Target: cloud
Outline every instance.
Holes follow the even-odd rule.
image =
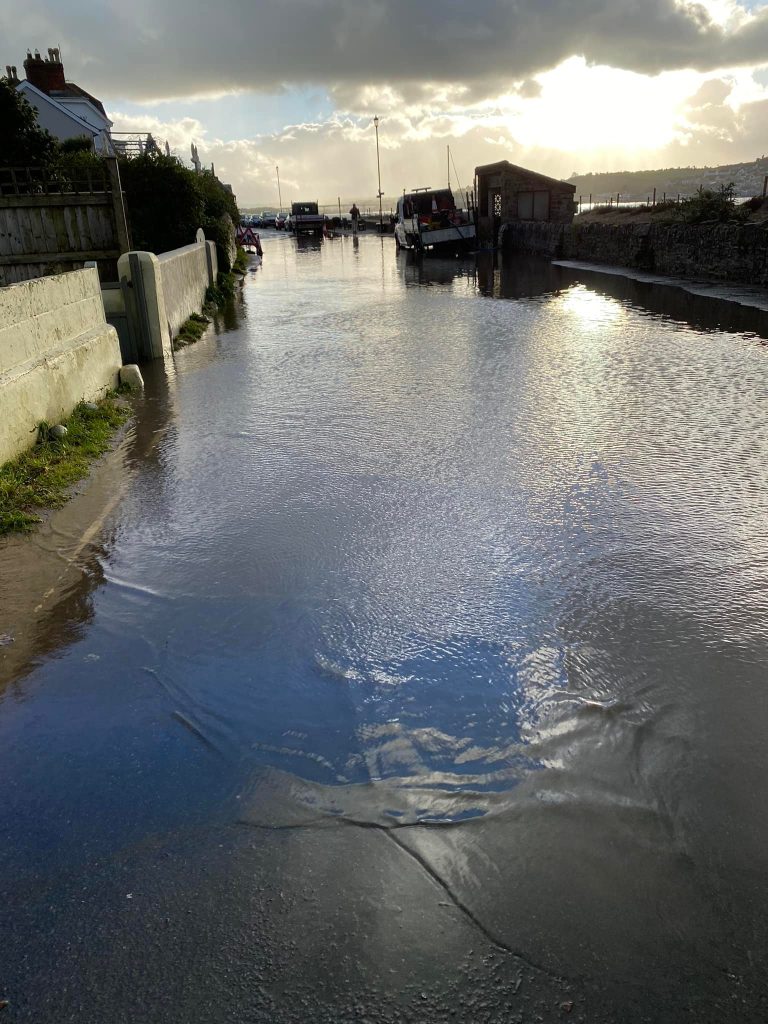
[[[472,0],[291,0],[178,0],[93,3],[69,0],[64,16],[57,0],[25,0],[25,4],[0,10],[1,60],[20,65],[27,45],[62,45],[67,76],[104,99],[119,131],[151,131],[187,161],[192,140],[244,203],[276,203],[275,164],[280,166],[285,198],[362,199],[377,192],[373,114],[379,114],[383,186],[389,202],[405,187],[441,183],[445,177],[445,143],[449,142],[464,185],[469,182],[475,165],[504,157],[561,177],[577,171],[731,161],[754,158],[764,147],[760,118],[765,116],[768,84],[753,67],[768,62],[768,5],[748,10],[746,0]],[[266,118],[276,132],[251,134]],[[164,107],[153,103],[171,96],[185,99]],[[221,97],[209,103],[190,103],[198,96]]]
[[[752,101],[734,109],[731,103],[736,87],[733,81],[713,79],[706,82],[689,104],[685,119],[677,138],[664,151],[666,165],[696,166],[726,164],[753,160],[767,151],[765,128],[768,117],[768,98]]]
[[[389,209],[403,189],[422,185],[441,186],[447,178],[445,143],[450,143],[453,160],[451,183],[470,186],[475,165],[504,158],[561,178],[577,171],[711,164],[753,159],[765,149],[764,123],[768,110],[768,92],[760,87],[752,94],[747,86],[752,77],[744,72],[709,77],[682,71],[651,79],[571,60],[539,77],[540,94],[528,98],[517,90],[470,106],[461,106],[450,96],[430,110],[428,100],[414,113],[395,108],[381,120],[379,133],[385,209]],[[248,139],[223,141],[192,118],[163,123],[156,118],[148,125],[160,142],[167,138],[183,158],[189,155],[189,141],[196,140],[204,163],[214,162],[219,176],[232,183],[242,205],[277,206],[275,166],[279,165],[284,203],[304,198],[331,203],[340,195],[344,203],[371,201],[377,190],[375,135],[370,117],[339,111],[326,119],[288,125],[281,131]],[[123,131],[138,128],[138,120],[115,113],[116,126]],[[612,127],[608,133],[590,112],[597,107]],[[753,95],[752,101],[733,106],[739,93]]]
[[[116,111],[110,111],[114,123],[113,132],[118,133],[145,134],[150,133],[163,145],[167,141],[174,154],[185,161],[189,160],[191,143],[199,140],[206,135],[206,129],[198,119],[189,117],[168,121],[149,115],[130,115]]]
[[[365,83],[390,83],[407,99],[425,81],[467,90],[473,99],[491,96],[576,54],[591,62],[648,73],[677,68],[711,69],[763,62],[768,51],[768,6],[751,13],[733,0],[642,0],[474,0],[293,0],[231,0],[213,5],[209,0],[134,0],[129,6],[117,0],[104,0],[96,7],[85,0],[71,0],[63,15],[60,0],[27,0],[24,5],[5,5],[0,17],[4,62],[20,64],[27,46],[62,45],[68,74],[98,94],[142,100],[221,93],[240,90],[276,90],[287,84],[315,83],[347,91]]]

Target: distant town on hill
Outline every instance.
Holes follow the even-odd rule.
[[[667,198],[676,199],[678,195],[687,196],[694,194],[699,187],[715,189],[733,183],[736,197],[747,198],[762,194],[768,170],[768,156],[764,155],[752,161],[712,167],[690,167],[574,174],[566,180],[576,186],[576,201],[581,196],[586,204],[590,195],[595,202],[616,198],[618,193],[625,202],[643,202],[653,198],[655,187],[657,201]],[[321,204],[321,211],[328,214],[345,213],[353,200],[348,199]],[[379,213],[377,199],[358,199],[357,203],[365,216],[375,216]],[[275,204],[249,204],[240,208],[242,213],[255,213],[267,209],[277,208]],[[384,214],[388,217],[393,208],[391,199],[384,201]],[[462,194],[456,189],[457,201]]]
[[[643,201],[653,196],[654,187],[659,201],[666,194],[667,198],[677,198],[678,194],[685,196],[694,193],[701,185],[705,188],[715,188],[733,183],[736,197],[750,197],[762,194],[768,169],[768,157],[764,155],[753,161],[720,166],[699,168],[691,167],[633,171],[622,171],[573,175],[567,180],[576,186],[576,197],[583,196],[585,201],[590,194],[596,200],[620,194],[623,199]]]

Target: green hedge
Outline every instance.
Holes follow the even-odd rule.
[[[197,228],[202,227],[207,238],[216,242],[220,269],[228,270],[230,263],[224,232],[219,222],[223,214],[227,214],[235,225],[238,219],[238,212],[233,196],[210,171],[195,172],[184,167],[176,158],[153,152],[131,159],[120,160],[120,172],[134,248],[160,253],[194,242]]]

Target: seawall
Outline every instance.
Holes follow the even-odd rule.
[[[118,293],[105,291],[105,302],[110,318],[125,314],[132,318],[135,336],[140,339],[136,356],[139,362],[171,355],[174,338],[190,315],[201,310],[205,301],[206,289],[217,282],[218,270],[215,242],[206,240],[199,229],[196,243],[157,255],[143,251],[124,253],[118,261],[118,275],[128,283],[132,295],[131,308],[126,311],[124,297]]]
[[[97,270],[90,268],[50,277],[38,278],[0,288],[0,464],[10,459],[34,444],[36,426],[42,419],[53,424],[67,416],[79,401],[97,399],[115,385],[122,362],[117,332],[106,322]]]
[[[204,240],[182,248],[161,254],[158,258],[167,316],[171,334],[171,338],[175,337],[182,325],[192,313],[199,312],[204,303],[206,290],[210,284],[215,284],[217,274],[215,245],[211,242],[208,246]],[[209,271],[209,262],[212,258],[213,268]]]
[[[768,229],[758,224],[692,224],[670,223],[607,224],[591,223],[581,224],[577,221],[570,225],[526,222],[503,224],[500,234],[500,244],[504,249],[541,254],[552,258],[580,260],[632,267],[655,273],[679,277],[717,280],[768,287]]]

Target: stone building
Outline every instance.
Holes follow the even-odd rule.
[[[503,226],[508,223],[542,221],[566,224],[572,222],[575,211],[575,185],[512,164],[505,160],[475,168],[475,194],[477,198],[478,224],[478,234],[482,240],[497,242]]]

